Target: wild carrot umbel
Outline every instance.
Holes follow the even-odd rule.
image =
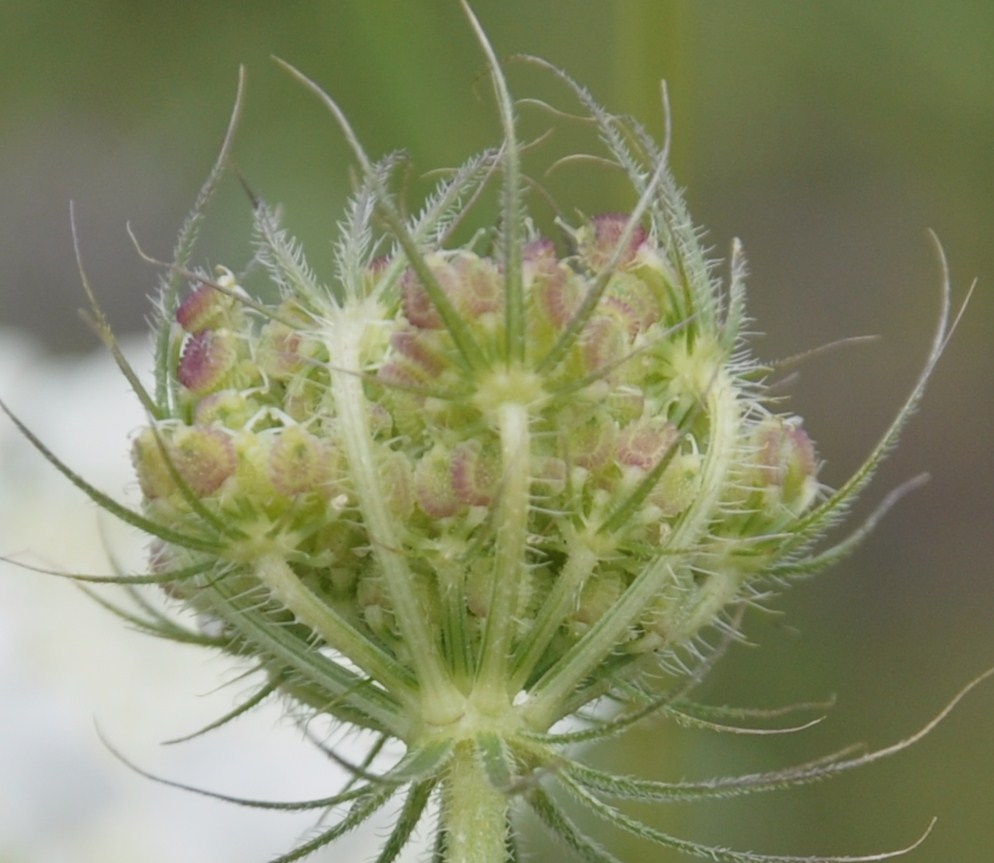
[[[851,536],[822,549],[819,539],[844,518],[916,407],[951,330],[946,273],[939,324],[923,370],[902,409],[857,472],[836,491],[819,484],[817,452],[798,417],[777,413],[766,382],[771,370],[749,354],[745,340],[744,260],[736,242],[724,286],[668,170],[666,152],[637,122],[610,114],[566,74],[532,58],[559,79],[598,130],[604,153],[632,183],[630,210],[559,221],[561,237],[542,236],[534,229],[513,100],[490,44],[467,8],[493,82],[504,139],[446,175],[412,218],[395,191],[401,158],[368,156],[336,102],[298,71],[284,67],[323,102],[353,150],[360,178],[334,241],[334,278],[323,284],[271,206],[252,194],[255,258],[243,272],[198,269],[192,255],[203,214],[223,172],[242,98],[241,87],[226,142],[164,271],[158,303],[154,386],[147,390],[123,358],[83,276],[94,323],[146,409],[149,423],[134,438],[133,458],[144,501],[141,512],[129,510],[88,484],[22,428],[54,465],[101,506],[152,537],[148,574],[74,577],[82,581],[159,586],[174,603],[211,624],[200,631],[144,602],[118,613],[142,631],[227,652],[257,671],[258,689],[228,720],[273,695],[285,699],[297,717],[323,716],[372,733],[376,741],[344,791],[292,804],[237,801],[252,806],[333,811],[318,833],[274,862],[300,860],[386,807],[397,814],[378,861],[392,861],[431,811],[437,813],[436,863],[496,863],[519,859],[514,812],[529,808],[580,860],[613,861],[562,803],[565,797],[618,828],[677,851],[714,861],[883,860],[903,850],[848,857],[763,855],[704,846],[645,826],[607,801],[705,800],[810,783],[899,752],[930,729],[873,754],[838,753],[791,769],[668,783],[615,775],[583,764],[576,749],[672,711],[703,726],[736,716],[689,702],[688,693],[726,642],[737,638],[742,609],[845,556],[893,502],[893,493]],[[458,247],[451,234],[489,183],[500,187],[493,227]],[[386,741],[404,751],[394,764],[380,764]]]

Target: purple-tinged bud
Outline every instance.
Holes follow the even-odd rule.
[[[218,389],[223,385],[238,359],[237,337],[231,330],[203,330],[190,337],[183,349],[177,371],[177,378],[184,387],[195,394],[204,394]]]
[[[185,297],[177,309],[175,315],[176,320],[187,333],[194,334],[219,325],[227,309],[226,296],[215,289],[212,285],[204,283],[199,285],[195,290]]]
[[[653,418],[638,421],[627,426],[619,433],[616,452],[617,460],[624,465],[648,471],[652,469],[666,454],[678,437],[676,427],[668,421]]]
[[[416,376],[424,380],[437,377],[445,367],[445,359],[435,348],[431,341],[430,335],[413,329],[404,329],[394,333],[390,341],[391,347],[399,354],[425,374]]]
[[[463,502],[472,506],[486,506],[491,503],[499,481],[500,466],[493,450],[485,451],[480,441],[475,438],[458,444],[453,451],[451,461],[451,485],[457,497]]]
[[[175,319],[187,333],[194,334],[207,329],[217,329],[228,323],[228,316],[238,301],[228,292],[240,290],[233,274],[225,268],[218,267],[216,281],[212,283],[202,282],[181,302],[175,313]]]
[[[476,319],[483,315],[495,313],[503,308],[503,290],[501,277],[493,262],[471,253],[461,253],[454,257],[448,268],[453,278],[448,284],[450,291],[450,298],[457,310],[469,319]]]
[[[276,435],[268,454],[268,476],[274,488],[282,494],[289,496],[325,489],[331,478],[329,452],[326,444],[299,426],[290,426]]]
[[[659,304],[652,288],[640,279],[627,273],[617,273],[611,278],[603,304],[629,323],[629,335],[634,338],[638,333],[643,332],[660,318]]]
[[[589,224],[577,231],[576,236],[579,255],[585,264],[594,272],[598,272],[605,268],[615,254],[625,228],[629,220],[629,215],[618,213],[607,213],[592,218]],[[617,268],[622,269],[635,260],[638,249],[647,238],[647,233],[642,225],[636,225],[617,262]]]
[[[557,330],[564,329],[582,305],[583,293],[583,282],[566,266],[555,263],[537,274],[531,288],[535,304],[542,317]]]
[[[415,493],[418,505],[425,514],[432,518],[445,518],[461,512],[465,507],[465,503],[457,496],[452,484],[452,453],[442,446],[436,446],[419,461],[415,469],[414,478]]]
[[[555,245],[552,241],[544,237],[537,237],[524,244],[522,251],[522,265],[525,282],[529,283],[538,278],[549,275],[556,270],[558,263],[558,258]]]
[[[627,324],[617,317],[607,313],[598,313],[591,318],[583,332],[580,346],[584,370],[589,374],[605,369],[620,362],[629,354],[631,349]]]
[[[400,389],[411,388],[421,388],[425,385],[423,378],[417,373],[417,369],[410,364],[402,360],[393,360],[385,363],[377,370],[376,377],[383,385]]]
[[[756,446],[757,479],[770,507],[775,508],[782,506],[795,515],[802,513],[814,501],[818,486],[816,478],[817,462],[813,444],[798,420],[772,417],[757,425],[753,433],[753,439]]]
[[[443,321],[429,295],[427,291],[413,270],[406,270],[400,279],[401,299],[403,311],[406,319],[414,327],[421,329],[442,329]]]

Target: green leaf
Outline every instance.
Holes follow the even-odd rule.
[[[325,306],[332,295],[329,289],[319,283],[313,270],[308,263],[301,244],[280,227],[277,212],[260,200],[254,208],[254,228],[256,236],[256,256],[283,292],[304,300],[314,309],[320,310]]]
[[[681,839],[651,827],[625,814],[600,800],[567,774],[560,774],[561,783],[571,791],[577,800],[601,818],[616,827],[640,838],[694,857],[720,863],[870,863],[904,855],[921,844],[931,830],[931,825],[912,845],[896,850],[866,855],[770,855],[753,852],[741,852]]]
[[[813,541],[826,530],[839,522],[846,514],[855,500],[872,478],[880,464],[895,446],[904,427],[920,403],[927,385],[972,292],[972,287],[951,326],[950,324],[951,290],[947,261],[938,240],[933,236],[941,268],[941,298],[939,318],[926,361],[912,389],[895,417],[864,462],[840,488],[800,520],[791,530],[792,536],[788,548],[798,549]],[[840,553],[847,552],[851,546],[844,544]]]
[[[204,735],[225,725],[256,707],[264,701],[272,694],[278,690],[278,685],[272,681],[263,685],[254,693],[240,704],[217,719],[193,732],[182,736],[164,741],[167,746],[191,740]]]
[[[631,799],[646,802],[670,803],[725,798],[775,790],[817,782],[832,776],[831,768],[845,763],[844,758],[860,747],[854,746],[809,762],[780,770],[737,776],[715,777],[699,781],[668,782],[614,774],[596,769],[575,761],[569,761],[560,769],[591,791],[606,794],[618,799]]]
[[[513,788],[515,781],[515,772],[511,753],[502,737],[492,732],[479,734],[476,738],[476,746],[489,781],[497,789],[507,794]]]
[[[437,781],[436,777],[414,784],[409,792],[404,805],[386,842],[380,854],[376,859],[376,863],[392,863],[406,846],[423,815]]]
[[[340,699],[352,709],[372,720],[374,730],[386,730],[398,737],[406,727],[406,720],[402,719],[399,704],[391,694],[370,684],[367,680],[299,638],[283,626],[277,625],[257,608],[257,602],[224,595],[226,588],[222,582],[213,585],[218,597],[213,610],[238,631],[262,653],[297,671],[308,682],[320,687],[328,702]]]
[[[527,798],[528,804],[553,835],[560,839],[582,859],[588,863],[622,863],[618,859],[602,848],[581,831],[575,825],[547,793],[540,789],[535,789]]]

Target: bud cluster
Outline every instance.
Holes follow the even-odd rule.
[[[564,254],[547,237],[527,237],[521,252],[527,349],[521,362],[508,362],[500,351],[506,342],[505,283],[500,261],[466,249],[434,249],[424,255],[424,279],[433,280],[458,319],[461,335],[480,347],[479,367],[470,368],[420,276],[408,264],[396,279],[397,302],[358,323],[358,364],[340,369],[351,377],[364,435],[361,452],[404,557],[429,636],[444,651],[458,645],[469,659],[458,687],[469,688],[495,600],[495,562],[502,553],[502,531],[521,530],[520,553],[501,577],[515,580],[503,649],[529,661],[514,686],[523,687],[563,658],[649,567],[665,567],[667,575],[619,629],[608,655],[680,650],[720,613],[750,575],[763,571],[778,549],[765,538],[801,517],[818,494],[814,450],[797,419],[767,414],[732,359],[733,343],[718,324],[708,329],[695,320],[656,233],[622,214],[605,214],[567,232]],[[175,395],[173,414],[140,432],[132,454],[150,517],[171,529],[193,531],[222,522],[228,530],[215,561],[229,579],[232,565],[251,572],[255,558],[274,551],[288,561],[314,599],[406,664],[411,650],[363,509],[362,496],[335,395],[337,366],[346,362],[315,310],[288,294],[271,307],[250,303],[230,271],[220,268],[215,280],[198,281],[172,312],[169,355]],[[169,587],[200,611],[214,612],[212,591],[183,580]],[[156,553],[177,569],[205,560],[204,552],[166,545]],[[380,296],[384,261],[370,260],[362,276],[371,296]],[[508,498],[519,485],[524,508],[517,525],[505,523]],[[509,411],[521,413],[512,451],[503,417]],[[708,602],[706,617],[695,609],[718,581],[722,603]]]
[[[505,137],[500,147],[474,156],[440,182],[418,215],[410,218],[392,190],[398,158],[371,162],[339,108],[313,81],[289,71],[321,99],[339,123],[359,162],[361,183],[340,224],[333,282],[322,284],[266,203],[253,198],[256,256],[245,275],[192,270],[188,261],[201,215],[225,164],[232,133],[183,233],[161,293],[154,391],[143,389],[94,304],[94,320],[148,412],[149,422],[133,439],[132,457],[143,498],[141,513],[122,507],[75,475],[18,423],[52,463],[103,507],[153,537],[149,574],[81,579],[155,585],[210,625],[196,632],[144,603],[126,619],[155,635],[206,644],[253,663],[261,687],[232,717],[278,691],[298,716],[323,716],[379,735],[371,753],[343,793],[301,807],[349,807],[341,819],[276,862],[300,859],[363,821],[406,788],[407,800],[380,860],[393,860],[433,800],[440,811],[438,863],[503,863],[508,859],[510,806],[519,798],[584,860],[609,861],[541,787],[547,777],[595,814],[668,848],[729,863],[769,859],[681,841],[633,821],[601,798],[694,799],[805,783],[896,751],[906,744],[854,758],[837,756],[775,773],[671,785],[615,777],[568,759],[562,746],[609,735],[680,700],[681,716],[693,716],[680,677],[706,668],[714,638],[735,638],[741,606],[846,554],[878,517],[829,550],[811,550],[865,486],[916,405],[946,339],[947,307],[925,369],[902,410],[856,474],[834,493],[819,485],[816,450],[797,416],[775,412],[764,383],[769,370],[749,355],[744,339],[744,263],[735,243],[727,289],[715,275],[658,146],[636,123],[609,114],[565,74],[552,70],[583,105],[636,194],[630,210],[582,219],[553,238],[533,229],[511,99],[490,45],[466,8],[490,66]],[[447,239],[493,175],[501,175],[501,210],[492,227],[461,247]],[[627,713],[582,732],[561,731],[558,723],[605,698],[627,706]],[[386,740],[400,741],[406,754],[378,780],[370,769]]]

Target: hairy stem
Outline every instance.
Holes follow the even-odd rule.
[[[502,474],[498,518],[498,528],[492,597],[482,646],[476,690],[478,706],[498,710],[504,709],[510,695],[507,691],[507,670],[515,627],[514,619],[521,583],[525,576],[529,501],[530,436],[528,409],[523,405],[510,402],[501,406],[498,412],[501,446]]]
[[[414,588],[415,581],[408,565],[396,521],[389,510],[382,479],[378,471],[361,377],[353,371],[361,368],[361,344],[365,331],[365,321],[376,318],[361,307],[353,309],[354,317],[347,308],[334,323],[329,334],[329,342],[339,367],[331,370],[333,396],[341,434],[359,502],[375,556],[380,566],[402,636],[407,645],[422,690],[424,709],[429,722],[441,724],[451,721],[461,713],[463,699],[446,671],[439,646],[429,630],[426,613]]]
[[[444,781],[441,828],[445,835],[444,863],[504,863],[507,859],[507,815],[510,799],[490,782],[471,741],[465,741],[457,746]]]

